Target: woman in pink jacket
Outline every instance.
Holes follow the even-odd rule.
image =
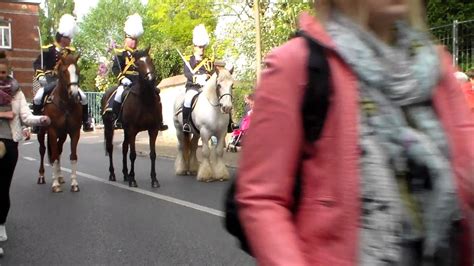
[[[426,31],[420,0],[319,0],[316,5],[319,21],[306,14],[301,15],[299,27],[323,46],[329,64],[331,97],[329,110],[320,138],[314,143],[304,142],[301,109],[307,80],[308,46],[303,38],[295,38],[273,51],[266,59],[267,64],[256,92],[256,104],[245,144],[241,158],[236,197],[241,221],[253,254],[260,265],[473,265],[472,233],[474,200],[474,124],[459,86],[453,75],[450,56],[437,46]],[[296,172],[303,152],[310,156],[301,166],[301,194],[296,214],[291,211]],[[361,102],[368,103],[373,108],[367,109]]]

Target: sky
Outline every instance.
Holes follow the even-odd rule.
[[[74,0],[75,4],[75,10],[74,12],[78,19],[79,20],[81,20],[82,17],[88,13],[90,9],[96,6],[99,0]],[[145,4],[149,1],[147,0],[142,0],[140,1]],[[42,0],[42,4],[44,1],[45,0]]]

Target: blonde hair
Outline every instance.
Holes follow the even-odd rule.
[[[315,0],[315,4],[316,12],[318,16],[322,21],[326,20],[329,14],[332,9],[336,8],[340,11],[349,16],[357,22],[364,26],[367,25],[368,18],[367,9],[365,5],[364,0]],[[426,31],[427,27],[426,23],[424,19],[425,15],[424,9],[421,0],[406,0],[408,5],[409,12],[407,22],[414,28],[418,30]]]

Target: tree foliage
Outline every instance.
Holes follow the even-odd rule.
[[[428,23],[431,27],[451,24],[455,20],[461,21],[474,19],[474,1],[470,0],[428,0],[427,11]]]
[[[217,23],[217,14],[214,1],[205,0],[171,1],[151,0],[147,4],[146,21],[147,28],[141,42],[151,47],[151,51],[157,70],[159,79],[182,73],[183,67],[183,63],[176,49],[180,50],[183,54],[190,54],[192,45],[192,32],[194,27],[199,24],[204,24],[211,37]]]
[[[62,15],[67,14],[72,14],[75,6],[74,0],[44,0],[44,8],[40,9],[39,13],[39,17],[41,34],[43,45],[50,43],[54,41],[54,36],[58,27],[59,21]]]
[[[125,35],[123,28],[126,20],[128,16],[137,13],[143,16],[145,8],[139,0],[99,0],[97,6],[90,11],[82,20],[79,24],[79,32],[74,40],[74,44],[81,53],[81,59],[80,63],[81,71],[81,85],[84,90],[96,90],[96,78],[99,64],[99,60],[102,56],[111,60],[113,55],[113,43],[119,46],[123,43]],[[114,79],[111,75],[110,80]]]

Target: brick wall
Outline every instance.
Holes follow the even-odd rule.
[[[12,49],[6,50],[13,69],[14,76],[20,84],[27,99],[31,99],[33,97],[32,88],[32,82],[34,73],[32,65],[34,60],[36,59],[40,52],[40,46],[38,32],[37,28],[39,24],[39,5],[34,3],[12,3],[0,2],[0,20],[9,21],[11,24]]]

